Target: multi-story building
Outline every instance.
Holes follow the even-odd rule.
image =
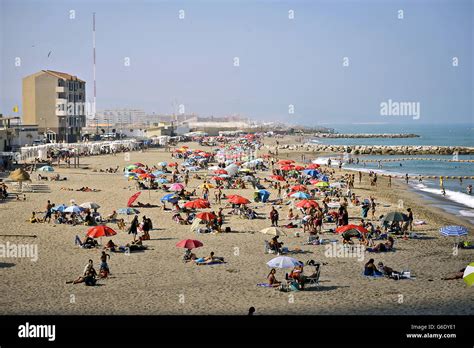
[[[23,124],[38,124],[38,132],[45,134],[50,141],[65,142],[75,142],[81,140],[81,130],[85,125],[86,103],[85,86],[85,82],[77,77],[66,73],[48,70],[44,70],[23,78]]]
[[[126,125],[146,125],[146,111],[139,109],[116,108],[118,109],[109,109],[97,112],[97,119],[89,122],[91,123],[96,122],[104,124],[108,124],[119,128]]]

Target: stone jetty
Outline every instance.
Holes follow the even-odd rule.
[[[345,153],[349,153],[353,155],[448,155],[455,156],[456,154],[461,155],[470,155],[474,154],[474,147],[450,146],[427,146],[415,145],[411,146],[401,145],[350,145],[335,145],[308,143],[303,144],[288,144],[276,146],[270,146],[266,145],[265,147],[273,152],[278,148],[278,150],[296,150],[310,152]]]

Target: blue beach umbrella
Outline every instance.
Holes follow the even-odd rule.
[[[179,199],[178,198],[175,194],[171,193],[172,194],[168,194],[161,198],[161,201],[164,202],[177,203]]]
[[[167,163],[165,162],[161,162],[157,164],[160,166],[167,166]]]
[[[299,191],[300,192],[293,193],[291,196],[291,197],[299,199],[309,199],[310,197],[310,195],[306,193]]]
[[[444,236],[453,236],[458,237],[469,234],[468,233],[468,229],[466,227],[462,226],[459,226],[452,225],[448,226],[445,226],[440,228],[440,233]]]
[[[319,174],[317,177],[319,180],[327,182],[329,181],[329,177],[323,174]]]
[[[55,211],[64,212],[64,211],[67,207],[66,205],[62,204],[61,205],[53,207],[52,210]]]
[[[152,175],[159,176],[165,174],[163,171],[158,170],[151,173],[154,174]]]
[[[304,170],[303,173],[314,178],[316,178],[319,174],[320,173],[316,170],[312,169],[306,169],[308,170]]]
[[[162,184],[170,182],[165,178],[158,178],[160,179],[156,179],[155,181]]]
[[[64,209],[64,212],[67,213],[74,213],[78,214],[84,209],[79,206],[75,205],[73,205]]]

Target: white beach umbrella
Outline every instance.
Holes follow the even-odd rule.
[[[296,266],[302,266],[303,264],[297,260],[293,258],[284,256],[279,256],[267,262],[267,266],[274,268],[292,268]]]
[[[277,227],[269,227],[261,230],[260,232],[266,234],[277,236],[285,235],[286,237],[286,233],[281,229]]]

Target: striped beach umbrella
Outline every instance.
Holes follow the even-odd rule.
[[[440,228],[440,233],[444,236],[453,236],[457,237],[461,236],[466,235],[468,234],[468,230],[466,227],[462,226],[451,225],[449,226],[445,226]]]
[[[474,283],[474,262],[472,263],[470,263],[466,268],[463,275],[463,279],[468,286],[472,286]]]

